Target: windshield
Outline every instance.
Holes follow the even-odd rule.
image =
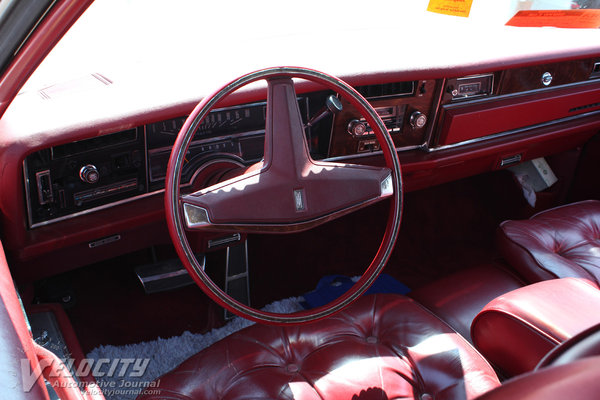
[[[505,24],[518,10],[573,9],[598,8],[600,0],[478,0],[466,1],[468,16],[447,15],[442,6],[437,12],[427,11],[443,1],[430,0],[394,1],[371,0],[367,8],[363,0],[280,2],[235,0],[207,2],[191,0],[97,0],[63,38],[30,79],[24,90],[41,88],[92,73],[111,74],[124,69],[151,71],[155,74],[173,73],[185,67],[185,71],[198,73],[211,70],[207,63],[218,65],[217,71],[232,70],[228,77],[272,65],[294,64],[307,66],[302,54],[330,53],[349,31],[371,35],[374,41],[387,40],[390,46],[410,46],[428,38],[444,38],[445,32],[465,30],[465,35],[480,35],[492,29],[506,29]],[[263,48],[263,39],[278,37],[296,48],[285,53],[276,48]],[[384,28],[395,28],[395,38],[376,32]],[[356,49],[356,54],[345,54],[349,59],[366,56],[365,49]]]

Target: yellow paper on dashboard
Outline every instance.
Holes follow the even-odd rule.
[[[427,9],[427,11],[448,15],[463,17],[468,17],[469,15],[473,0],[430,0]]]

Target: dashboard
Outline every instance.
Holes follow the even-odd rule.
[[[580,61],[439,80],[421,80],[356,86],[357,91],[370,101],[384,122],[400,152],[416,151],[428,153],[462,146],[483,140],[514,134],[520,130],[567,120],[600,109],[599,93],[600,63],[595,58]],[[29,228],[33,229],[162,191],[171,148],[186,119],[184,115],[93,138],[40,149],[26,158],[23,166]],[[199,126],[188,151],[182,173],[182,186],[199,188],[215,182],[230,169],[246,167],[261,160],[263,155],[266,103],[261,101],[213,110]],[[366,121],[348,102],[340,100],[340,109],[333,112],[325,109],[327,97],[333,94],[324,90],[299,95],[298,104],[305,126],[307,141],[312,158],[343,161],[369,156],[379,151],[379,145]],[[500,160],[500,168],[524,160],[524,154],[514,153]],[[326,116],[315,123],[308,123],[317,116]],[[210,173],[202,173],[217,164]]]
[[[124,202],[159,193],[163,190],[167,166],[173,144],[186,119],[186,115],[141,125],[135,128],[38,150],[25,159],[23,167],[27,206],[28,224],[31,229],[83,215]],[[214,182],[231,169],[247,167],[261,160],[263,156],[266,101],[214,109],[199,126],[189,147],[182,171],[182,187],[200,188]],[[312,159],[346,159],[379,151],[379,144],[365,119],[344,100],[339,100],[342,110],[330,111],[325,107],[327,97],[335,95],[328,91],[318,91],[298,96],[298,104],[303,119],[308,146]],[[400,150],[417,149],[425,143],[427,120],[436,86],[436,81],[409,81],[378,85],[357,86],[357,90],[373,103]]]
[[[600,56],[590,56],[585,58],[478,72],[464,75],[419,79],[416,72],[407,79],[360,79],[354,86],[374,107],[384,122],[398,150],[403,169],[404,191],[412,191],[477,174],[504,168],[519,162],[560,152],[583,144],[600,130]],[[39,262],[51,254],[52,264],[73,265],[73,253],[81,265],[168,239],[164,222],[163,198],[165,173],[172,145],[194,103],[135,115],[125,124],[100,124],[101,128],[85,127],[87,133],[77,136],[70,134],[68,127],[60,138],[11,143],[22,147],[12,152],[5,149],[4,156],[20,157],[21,179],[14,184],[22,194],[4,201],[4,214],[23,219],[19,224],[5,217],[5,243],[22,271],[38,269]],[[216,183],[260,161],[263,156],[265,111],[264,91],[259,89],[241,95],[211,112],[199,127],[188,150],[182,174],[182,188],[191,191]],[[327,109],[328,100],[334,93],[315,86],[297,84],[297,97],[311,156],[316,160],[383,165],[379,144],[362,116],[346,101],[338,98],[339,108],[334,110]]]

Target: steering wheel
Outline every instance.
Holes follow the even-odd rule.
[[[368,102],[348,84],[339,79],[315,70],[295,67],[274,67],[253,72],[234,80],[201,101],[186,120],[174,144],[167,168],[165,202],[168,228],[179,258],[196,283],[209,297],[228,310],[252,321],[276,325],[302,324],[322,319],[348,306],[369,288],[383,269],[392,252],[400,225],[402,210],[402,185],[400,165],[393,141],[379,116]],[[306,230],[384,199],[391,198],[390,211],[384,236],[375,256],[359,280],[343,295],[331,302],[320,307],[291,314],[272,313],[253,308],[239,302],[228,295],[212,281],[196,258],[186,237],[186,230],[227,231],[269,233],[285,233]],[[249,169],[242,175],[190,194],[182,195],[180,191],[180,178],[185,156],[196,130],[206,116],[222,99],[244,86],[260,80],[267,80],[267,97],[264,154],[263,160]],[[360,165],[315,161],[310,157],[292,78],[299,78],[318,83],[336,92],[360,112],[373,130],[381,145],[386,164],[385,168]]]

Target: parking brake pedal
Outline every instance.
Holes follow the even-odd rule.
[[[245,239],[243,242],[227,248],[226,259],[226,268],[225,291],[231,297],[246,305],[250,305],[249,282],[247,248],[247,242]],[[234,314],[225,309],[225,320],[234,317]]]

